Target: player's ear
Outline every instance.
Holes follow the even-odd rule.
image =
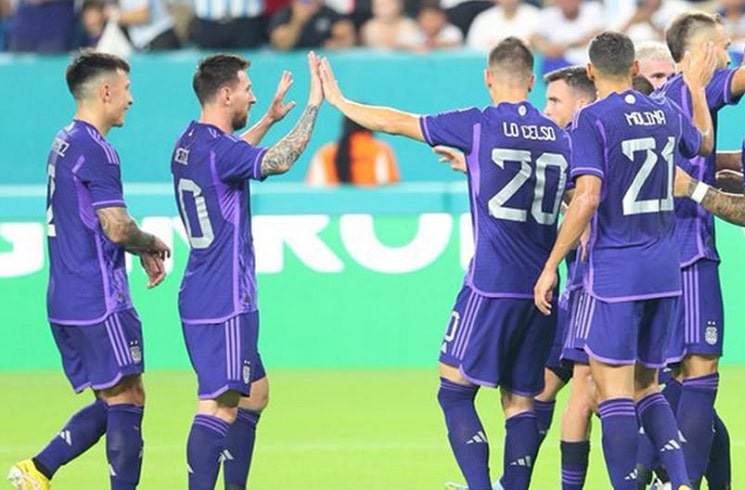
[[[104,82],[99,85],[99,89],[98,90],[100,99],[104,102],[109,102],[111,97],[111,88],[109,84],[105,82]]]
[[[492,85],[492,76],[490,71],[487,67],[484,71],[484,82],[487,89],[490,89]]]
[[[227,85],[220,88],[220,98],[223,105],[228,106],[231,104],[231,95],[232,95],[229,85],[228,87]]]
[[[591,63],[587,63],[586,68],[587,75],[590,80],[594,82],[595,80],[594,72],[594,68]]]
[[[531,92],[534,86],[535,80],[535,75],[533,74],[531,74],[528,83],[528,91]]]
[[[634,77],[638,75],[640,70],[638,60],[635,59],[632,65],[631,72],[632,77]]]

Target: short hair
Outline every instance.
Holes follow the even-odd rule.
[[[671,22],[665,33],[667,45],[674,61],[679,62],[682,60],[690,40],[695,34],[706,28],[713,28],[721,23],[721,18],[715,14],[710,14],[699,11],[693,11],[680,14]]]
[[[81,13],[90,10],[96,10],[103,11],[105,8],[105,3],[101,0],[84,0],[81,9]]]
[[[589,57],[592,64],[598,71],[606,75],[613,76],[623,75],[628,73],[634,62],[634,46],[632,41],[627,35],[617,32],[606,31],[595,36],[591,41],[589,47]]]
[[[515,74],[530,77],[533,71],[534,58],[532,53],[524,41],[514,36],[509,36],[498,43],[490,52],[488,56],[488,67],[498,69],[502,72],[509,74]]]
[[[633,78],[632,83],[633,89],[646,95],[650,95],[655,90],[653,85],[647,78],[642,75],[637,75]]]
[[[544,83],[549,84],[558,81],[564,81],[571,89],[589,97],[591,100],[595,100],[597,96],[596,88],[592,80],[588,77],[586,68],[582,66],[571,66],[554,70],[544,75]]]
[[[202,105],[211,100],[216,94],[221,87],[235,83],[238,79],[238,72],[247,69],[250,65],[250,61],[238,55],[220,53],[208,56],[200,61],[193,77],[193,89],[199,101]]]
[[[129,65],[124,59],[112,54],[103,53],[88,48],[79,51],[68,66],[66,70],[66,81],[70,92],[75,100],[80,100],[84,99],[86,95],[85,86],[87,83],[103,74],[111,74],[119,70],[129,73],[130,69]]]
[[[654,60],[661,60],[674,62],[669,49],[666,44],[658,41],[646,41],[636,45],[635,49],[636,53],[636,59],[641,63]]]

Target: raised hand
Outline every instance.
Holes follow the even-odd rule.
[[[266,114],[272,123],[282,120],[296,105],[295,100],[284,104],[284,98],[293,83],[292,73],[288,71],[283,71],[275,93]]]
[[[699,49],[686,51],[682,61],[682,75],[685,83],[692,90],[701,89],[705,89],[712,77],[716,66],[716,58],[714,46],[712,42],[706,42],[701,45]]]
[[[452,170],[467,173],[467,167],[463,153],[457,150],[444,146],[434,146],[433,151],[440,156],[438,161],[443,162],[448,162],[450,165]]]
[[[142,266],[148,277],[147,288],[153,288],[160,284],[165,279],[166,275],[163,259],[158,254],[146,252],[140,255],[140,261]]]
[[[343,96],[336,80],[330,64],[327,58],[321,58],[319,67],[320,77],[325,98],[332,106],[336,107],[343,98]]]
[[[308,105],[319,106],[323,102],[324,96],[324,92],[323,90],[319,72],[319,57],[312,51],[308,53],[308,60],[310,76],[310,88],[308,101]]]

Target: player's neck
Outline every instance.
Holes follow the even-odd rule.
[[[614,93],[621,93],[632,89],[632,83],[630,79],[626,78],[602,78],[598,77],[594,80],[597,93],[598,99],[602,99]]]
[[[76,111],[74,119],[82,121],[95,127],[102,136],[106,137],[111,127],[104,117],[96,111],[91,110],[84,106],[79,106]]]
[[[212,107],[203,107],[200,117],[199,122],[203,124],[209,124],[214,126],[226,133],[232,133],[233,131],[231,115],[225,112]]]
[[[517,103],[527,101],[528,91],[524,86],[504,85],[495,85],[491,91],[491,98],[494,105],[498,105],[500,103]]]

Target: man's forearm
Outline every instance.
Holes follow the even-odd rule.
[[[738,226],[745,226],[745,195],[725,193],[713,188],[694,179],[691,179],[686,190],[686,196],[691,199],[697,202],[705,209],[718,217]]]

